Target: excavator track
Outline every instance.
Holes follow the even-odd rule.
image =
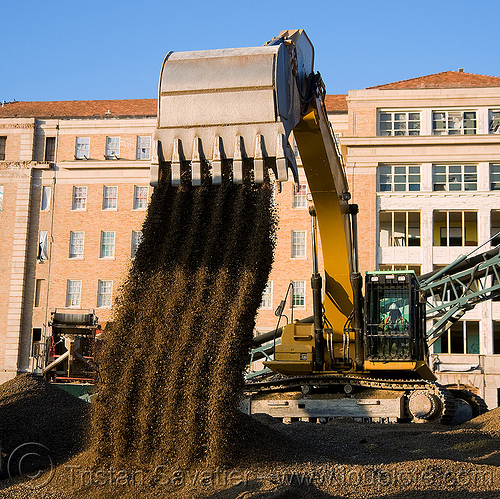
[[[438,383],[420,379],[409,379],[405,380],[397,379],[378,378],[356,375],[333,374],[329,375],[282,377],[278,374],[258,381],[247,382],[244,389],[245,395],[250,401],[253,397],[262,398],[271,404],[274,399],[283,398],[283,393],[288,393],[290,398],[302,397],[299,399],[305,401],[311,400],[315,392],[326,392],[343,391],[346,395],[346,401],[354,393],[360,391],[373,392],[382,390],[387,393],[396,392],[395,398],[402,400],[404,406],[397,417],[368,417],[352,416],[361,421],[372,421],[391,422],[395,420],[402,421],[410,421],[418,423],[429,423],[452,424],[455,412],[455,401],[451,392],[446,388]],[[283,421],[296,419],[283,416]],[[327,420],[331,418],[323,416],[318,419]],[[309,418],[299,418],[305,421]]]

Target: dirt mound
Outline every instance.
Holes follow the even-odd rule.
[[[73,396],[61,389],[45,381],[40,377],[29,374],[23,374],[5,383],[0,386],[0,442],[3,453],[9,454],[19,446],[31,442],[43,445],[50,449],[52,456],[57,460],[62,460],[83,448],[86,432],[88,428],[89,404]]]
[[[243,373],[250,348],[255,316],[272,265],[276,223],[272,206],[272,188],[268,183],[237,185],[228,182],[219,186],[183,187],[159,186],[154,192],[143,229],[143,239],[130,274],[115,309],[115,316],[99,360],[98,396],[93,408],[94,447],[98,459],[133,462],[165,462],[180,463],[184,466],[206,459],[214,463],[229,462],[237,450],[240,421],[237,408],[237,395],[243,383]]]
[[[497,437],[500,437],[500,407],[497,407],[467,422],[464,423],[459,427],[464,428],[470,428],[477,429],[490,434]]]

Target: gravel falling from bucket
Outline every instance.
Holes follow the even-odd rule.
[[[93,405],[92,432],[93,449],[98,459],[147,462],[186,466],[202,461],[217,465],[231,462],[243,432],[238,411],[238,395],[243,383],[243,371],[247,362],[256,312],[272,265],[275,241],[276,219],[272,201],[272,187],[269,183],[236,185],[228,182],[220,186],[182,187],[161,186],[155,189],[143,229],[143,239],[132,268],[116,303],[114,318],[105,335],[104,347],[99,358],[98,398]]]

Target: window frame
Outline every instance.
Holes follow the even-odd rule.
[[[114,185],[109,186],[107,185],[103,185],[103,194],[102,211],[116,211],[117,209],[118,186]],[[114,189],[114,197],[112,194]]]
[[[307,209],[307,182],[299,182],[299,184],[293,184],[293,192],[292,209]]]
[[[101,231],[100,242],[100,248],[99,259],[114,259],[115,255],[115,250],[116,238],[115,231]],[[111,243],[106,241],[107,238],[112,239]]]
[[[111,308],[113,299],[113,280],[105,279],[98,279],[97,308]],[[109,290],[103,289],[103,287],[107,287],[105,286],[109,285]]]
[[[4,135],[0,135],[0,161],[5,161],[6,153],[6,148],[7,136]]]
[[[392,164],[380,164],[377,168],[377,192],[381,193],[416,192],[421,192],[422,177],[421,166],[420,164],[416,165],[408,164],[404,165]],[[390,182],[382,182],[383,176],[390,177]],[[389,186],[389,189],[385,189],[381,186]],[[395,188],[402,185],[405,188]],[[385,172],[385,170],[390,169],[389,173]],[[401,182],[402,178],[404,175],[404,182]],[[418,177],[418,180],[411,177]],[[413,188],[413,186],[417,186],[418,188]]]
[[[139,136],[138,134],[136,142],[136,160],[151,160],[151,136],[147,135]],[[147,138],[147,144],[145,145],[141,143],[146,141]]]
[[[422,126],[422,114],[421,110],[388,110],[380,109],[378,112],[378,136],[417,136],[421,135]],[[382,123],[389,123],[391,127],[386,130],[383,130]],[[418,128],[413,128],[409,125],[413,123],[418,123]],[[418,119],[410,119],[410,115],[418,115]],[[404,115],[404,119],[395,119],[399,115]],[[398,128],[396,124],[404,124],[404,128]],[[390,116],[389,120],[381,118],[386,115]]]
[[[443,333],[433,345],[434,353],[438,354],[453,355],[481,355],[481,345],[480,320],[461,320],[463,321],[458,321],[454,324],[444,333]],[[461,351],[451,351],[455,342],[453,338],[453,334],[458,332],[456,326],[461,325],[462,346]],[[472,332],[473,324],[477,325],[477,347],[476,351],[469,351],[473,349],[469,347],[469,340],[472,344],[472,333],[470,337],[468,331]],[[443,341],[445,338],[445,347],[446,351],[443,351]]]
[[[291,259],[307,259],[307,230],[291,230]],[[303,241],[297,241],[296,235],[303,237]]]
[[[45,162],[53,163],[55,161],[56,143],[56,137],[54,136],[47,136],[49,137],[45,137],[44,159]]]
[[[265,287],[262,293],[260,308],[262,310],[272,310],[273,308],[273,281],[271,280],[267,282]]]
[[[70,231],[69,254],[69,259],[82,259],[84,256],[84,251],[85,231]],[[76,238],[81,236],[81,241],[77,241]],[[81,248],[78,252],[74,249],[78,249]]]
[[[420,247],[422,234],[421,213],[419,210],[380,210],[378,213],[379,230],[378,231],[378,244],[380,248],[397,247]],[[390,213],[391,221],[391,225],[388,238],[389,240],[389,245],[381,245],[382,237],[381,238],[382,227],[382,215],[386,215]],[[397,222],[397,215],[402,215],[403,213],[405,217],[404,228],[404,236],[394,236],[398,231],[395,230]],[[413,237],[411,234],[413,232],[414,226],[409,224],[413,223],[410,219],[410,214],[417,214],[419,219],[418,228],[418,236]],[[395,244],[397,238],[402,244]],[[412,244],[414,239],[419,244]],[[401,238],[405,238],[402,241]]]
[[[106,159],[111,160],[116,160],[120,159],[120,136],[106,136],[106,146],[105,155]]]
[[[86,211],[87,195],[87,186],[73,186],[72,201],[72,211]],[[84,195],[79,195],[79,193],[84,193]],[[82,204],[84,206],[78,206]]]
[[[297,309],[295,308],[306,309],[306,280],[293,280],[292,283],[291,307],[291,308]]]
[[[143,232],[141,231],[132,230],[131,241],[131,260],[135,259],[137,252],[138,249],[142,241],[143,236]]]
[[[76,160],[84,160],[82,159],[88,160],[90,156],[90,137],[81,137],[77,136],[75,139],[75,156],[74,154]]]
[[[52,192],[51,187],[50,185],[42,185],[40,211],[45,212],[50,211],[51,203],[51,196]]]
[[[82,281],[81,279],[67,279],[66,300],[66,308],[81,308]],[[76,304],[73,304],[73,299],[70,299],[71,295],[77,295],[78,299]],[[70,289],[73,284],[78,288],[75,292]]]
[[[477,135],[478,113],[476,109],[445,109],[443,110],[432,110],[431,116],[432,118],[432,135]],[[474,113],[474,127],[472,128],[465,126],[467,120],[471,120],[471,118],[466,118],[465,113]],[[456,123],[455,120],[459,120],[460,127],[450,126],[450,123]],[[439,128],[435,127],[437,122],[443,123],[445,127]],[[435,116],[439,114],[445,115],[440,120]],[[468,131],[472,131],[472,133],[467,133]]]
[[[433,221],[432,225],[433,229],[433,247],[473,247],[478,245],[478,210],[441,210],[433,210]],[[467,214],[475,214],[475,227],[476,241],[470,240],[468,245],[467,234],[467,222],[466,218]],[[455,235],[451,235],[451,232],[457,234],[458,230],[449,230],[452,229],[457,229],[460,228],[460,240],[463,244],[450,244],[450,240],[459,238]],[[454,215],[457,214],[461,214],[460,227],[451,224],[457,223],[454,221],[450,221],[450,215]],[[443,225],[437,225],[436,216],[439,213],[444,213],[446,217]],[[445,239],[447,244],[441,244],[442,240]],[[443,236],[443,229],[447,229],[446,230]],[[438,238],[440,244],[436,244]]]
[[[490,163],[489,174],[489,179],[490,189],[491,191],[495,191],[500,190],[500,163]],[[498,170],[496,171],[493,170]]]
[[[478,170],[477,165],[471,164],[432,164],[432,183],[434,192],[476,192],[478,185]],[[466,180],[467,175],[474,175],[474,180]],[[443,177],[440,182],[436,181],[438,177]],[[444,187],[441,189],[436,189],[438,185]],[[466,170],[474,168],[474,172]],[[458,177],[460,180],[451,180]],[[474,186],[474,188],[469,188],[466,186]]]
[[[141,211],[147,209],[149,197],[149,186],[134,185],[134,193],[133,206],[133,210]],[[145,197],[140,195],[139,192],[145,192]]]
[[[500,109],[490,109],[488,115],[488,133],[491,134],[500,134]]]

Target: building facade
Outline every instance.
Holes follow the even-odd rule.
[[[95,309],[102,327],[112,318],[112,304],[134,258],[151,190],[148,183],[152,133],[156,123],[156,100],[8,103],[0,107],[0,192],[1,268],[4,279],[0,284],[0,295],[5,305],[0,312],[0,381],[40,367],[41,352],[49,331],[50,311],[55,308]],[[409,269],[423,275],[451,262],[460,254],[467,254],[500,230],[500,78],[451,71],[367,89],[350,91],[347,95],[326,95],[328,115],[342,148],[354,203],[359,204],[358,233],[361,271]],[[276,201],[280,219],[274,265],[256,321],[257,333],[276,328],[275,308],[284,300],[287,319],[308,317],[312,314],[310,279],[312,269],[311,232],[306,178],[301,168],[299,186],[287,181],[276,186]],[[440,381],[447,386],[466,385],[485,398],[490,408],[499,405],[500,375],[500,302],[490,301],[478,305],[432,347],[432,361]]]
[[[499,238],[489,241],[500,229],[500,78],[466,73],[460,70],[446,72],[361,90],[350,91],[345,97],[348,109],[342,113],[332,114],[332,121],[340,134],[354,202],[360,205],[359,226],[360,261],[362,270],[413,270],[420,275],[440,269],[462,255],[468,255],[484,242],[483,251],[500,242]],[[469,312],[432,346],[432,362],[440,382],[448,386],[467,385],[484,397],[491,408],[500,404],[500,302],[494,300],[481,303]]]
[[[22,372],[37,371],[42,367],[47,338],[51,335],[49,323],[52,309],[67,309],[73,313],[93,309],[102,328],[112,319],[112,305],[126,276],[141,238],[141,230],[152,189],[149,185],[152,137],[156,122],[156,99],[127,101],[17,102],[4,104],[0,109],[0,228],[1,271],[4,278],[0,283],[0,295],[5,306],[0,310],[0,383]],[[307,208],[307,187],[302,171],[300,187],[288,182],[276,186],[276,204],[281,213],[274,269],[264,294],[256,331],[263,332],[276,326],[275,306],[285,297],[290,281],[294,284],[287,299],[285,314],[291,318],[292,303],[295,319],[311,315],[312,307],[308,285],[312,267],[311,258],[310,219]]]

